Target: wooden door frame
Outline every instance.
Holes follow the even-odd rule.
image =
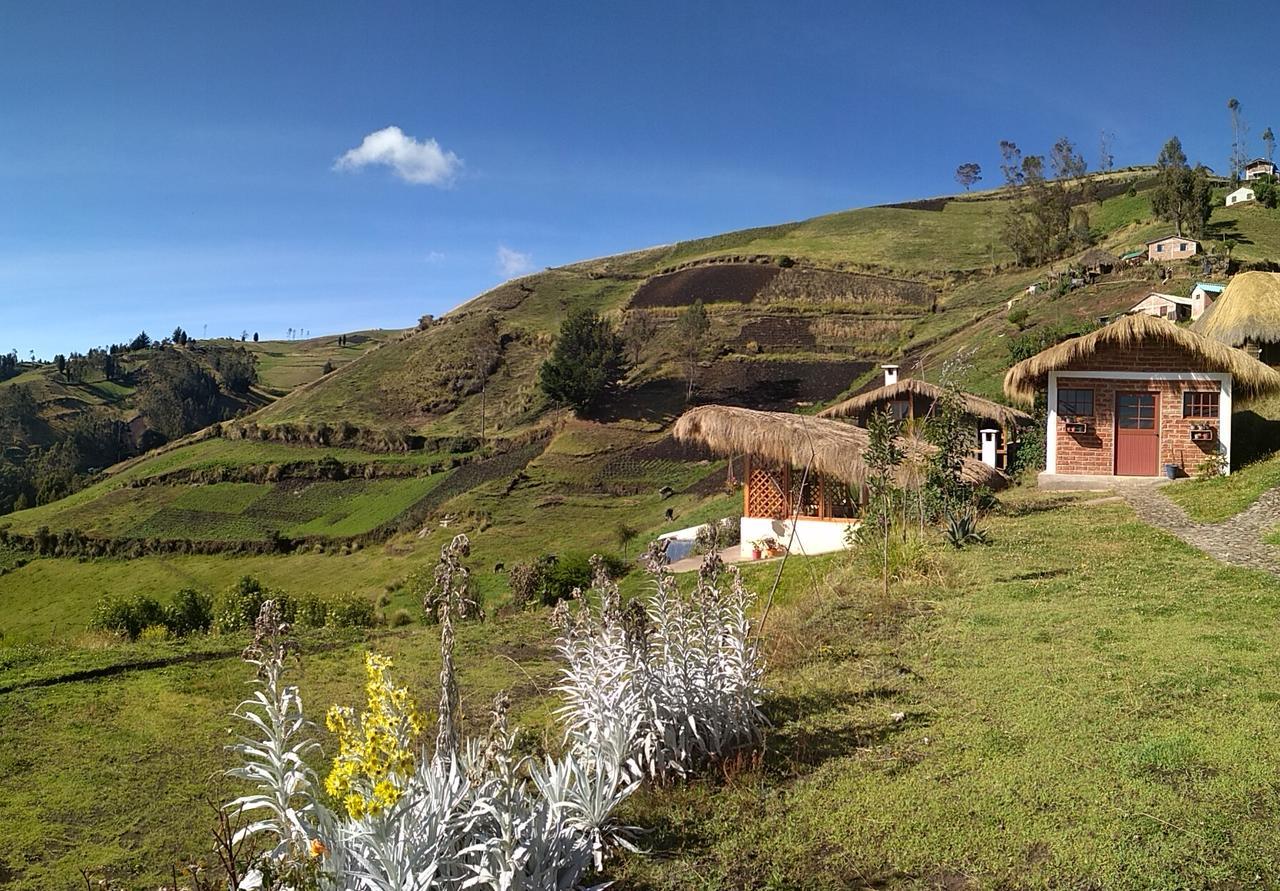
[[[1141,389],[1124,389],[1116,388],[1113,394],[1112,408],[1113,418],[1113,455],[1112,476],[1121,476],[1118,472],[1118,452],[1120,435],[1118,401],[1121,395],[1152,395],[1154,399],[1154,433],[1156,440],[1156,455],[1155,476],[1159,476],[1161,471],[1162,411],[1162,395],[1159,390]]]

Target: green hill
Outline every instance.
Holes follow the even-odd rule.
[[[464,530],[472,540],[471,572],[495,622],[461,634],[469,722],[484,721],[482,701],[495,691],[516,687],[517,717],[547,730],[554,673],[543,615],[513,610],[509,602],[509,568],[539,556],[622,551],[631,556],[658,533],[731,515],[741,508],[734,465],[679,447],[666,435],[686,402],[673,324],[687,305],[702,299],[712,320],[704,360],[697,370],[695,399],[807,411],[876,379],[879,362],[905,359],[906,373],[936,378],[945,361],[964,356],[964,385],[998,397],[1012,342],[1123,310],[1151,289],[1186,292],[1201,277],[1200,264],[1125,269],[1079,287],[1057,287],[1066,262],[1019,270],[998,239],[1009,197],[998,191],[857,210],[596,259],[518,278],[408,332],[364,332],[340,348],[333,338],[242,345],[256,355],[262,407],[110,468],[90,486],[62,500],[0,517],[0,813],[23,860],[0,857],[0,875],[20,889],[79,883],[79,865],[108,865],[155,885],[168,877],[167,863],[204,850],[205,829],[189,805],[223,766],[224,717],[246,677],[236,657],[244,641],[235,635],[129,644],[86,631],[100,597],[148,595],[165,600],[182,587],[221,593],[244,574],[299,596],[350,592],[375,601],[385,627],[306,634],[309,668],[303,690],[318,705],[351,700],[359,686],[360,654],[371,646],[400,657],[419,688],[436,670],[420,658],[435,634],[421,620],[416,580],[446,542]],[[948,653],[961,652],[964,664],[947,666],[937,700],[948,715],[970,715],[989,683],[973,629],[1008,647],[1009,663],[1036,658],[1057,616],[1019,610],[1026,600],[1060,594],[1073,574],[1097,596],[1100,628],[1117,608],[1108,564],[1079,566],[1076,539],[1108,549],[1116,566],[1149,532],[1112,504],[1104,512],[1015,493],[993,547],[947,556],[947,598],[934,598],[940,575],[921,577],[917,592],[930,606],[886,604],[830,560],[789,562],[779,595],[771,717],[780,759],[723,794],[696,783],[665,801],[641,800],[637,820],[689,868],[732,879],[744,852],[758,850],[784,876],[789,860],[819,851],[825,869],[847,854],[826,840],[798,836],[793,851],[744,827],[785,835],[785,816],[755,794],[783,801],[794,773],[815,827],[830,807],[823,760],[866,783],[850,789],[874,813],[917,780],[908,768],[926,757],[934,609],[939,609]],[[546,404],[535,382],[564,317],[580,306],[622,321],[647,312],[655,327],[617,397],[595,416],[581,419]],[[1143,168],[1103,177],[1105,199],[1090,209],[1095,239],[1113,251],[1138,245],[1168,227],[1151,219]],[[1280,213],[1254,207],[1215,210],[1210,239],[1234,239],[1233,257],[1248,263],[1280,257]],[[881,843],[926,876],[936,853],[958,843],[943,830],[964,817],[967,798],[930,794],[933,847]],[[1225,578],[1232,598],[1246,599],[1254,580],[1162,540],[1154,555],[1165,580],[1191,567],[1204,583]],[[1142,595],[1161,622],[1132,690],[1160,681],[1167,668],[1157,641],[1170,625],[1201,608],[1174,591]],[[988,727],[956,719],[960,754],[948,750],[937,769],[972,780],[964,753],[986,745],[1013,764],[1012,750]],[[1098,887],[1146,863],[1127,850],[1120,818],[1094,815],[1095,826],[1114,835],[1116,865],[1088,872]],[[935,856],[973,857],[979,874],[1023,854],[1001,846],[995,812],[983,842]],[[42,387],[42,405],[76,394],[88,402],[90,385],[64,386],[46,367],[16,378]],[[664,887],[663,858],[629,867],[637,887]],[[1106,800],[1106,784],[1051,787],[1055,808],[1083,789],[1093,804]],[[1087,631],[1072,671],[1090,672],[1102,635]],[[1029,722],[1050,722],[1006,690],[1008,713]],[[877,785],[866,759],[905,759]],[[1072,737],[1062,747],[1071,759],[1096,750],[1096,741]],[[1033,554],[1036,574],[1006,577],[1011,564]],[[1223,635],[1241,634],[1236,606],[1222,612]],[[772,566],[749,567],[747,581],[766,590]],[[126,410],[129,394],[97,393],[114,411]],[[720,808],[704,834],[690,815]],[[119,815],[135,810],[139,794],[155,805],[128,822]],[[1087,708],[1068,726],[1100,726]],[[858,829],[858,847],[878,851],[866,838],[880,831]],[[1197,626],[1173,629],[1206,647]],[[907,711],[903,724],[886,725],[889,712]]]

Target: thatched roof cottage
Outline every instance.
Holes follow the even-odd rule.
[[[813,554],[842,549],[845,545],[845,531],[858,524],[859,504],[867,468],[862,458],[869,441],[867,430],[844,422],[781,412],[770,412],[720,405],[704,405],[687,411],[677,422],[672,433],[679,442],[699,444],[718,456],[743,459],[744,505],[741,531],[743,543],[771,537],[801,553]],[[1008,482],[1001,472],[976,460],[965,459],[962,477],[972,483],[999,490]],[[901,472],[905,481],[912,464],[933,452],[931,444],[906,436],[900,443],[907,456]]]
[[[1170,473],[1190,474],[1210,456],[1220,455],[1223,473],[1230,472],[1232,398],[1280,390],[1280,374],[1242,351],[1196,334],[1165,319],[1131,314],[1088,334],[1063,342],[1015,365],[1005,374],[1004,390],[1011,399],[1030,405],[1039,393],[1047,393],[1046,472],[1047,476],[1156,476]]]

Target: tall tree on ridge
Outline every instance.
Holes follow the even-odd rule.
[[[955,173],[955,178],[957,182],[963,186],[966,192],[970,190],[971,186],[982,179],[981,170],[980,165],[974,162],[967,162],[958,166]]]
[[[1016,188],[1023,184],[1022,154],[1016,143],[1008,140],[1001,140],[999,146],[1002,158],[1001,169],[1006,185]]]
[[[1113,169],[1114,163],[1113,147],[1114,139],[1114,133],[1101,129],[1099,141],[1099,162],[1098,167],[1101,172],[1109,172]]]
[[[1261,137],[1266,148],[1266,157],[1268,161],[1273,159],[1275,144],[1275,135],[1269,125],[1264,131]]]
[[[1246,129],[1241,113],[1242,106],[1238,99],[1233,97],[1228,100],[1227,105],[1230,115],[1233,137],[1230,164],[1230,175],[1233,181],[1238,182],[1242,177],[1247,160],[1245,143]]]

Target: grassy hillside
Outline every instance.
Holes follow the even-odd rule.
[[[404,332],[378,329],[345,334],[345,343],[340,345],[337,334],[305,339],[281,341],[217,341],[213,342],[239,345],[247,349],[256,357],[260,387],[274,395],[282,395],[321,376],[326,363],[336,369],[343,366],[380,345],[394,341]]]
[[[99,597],[224,591],[245,573],[294,594],[353,592],[376,602],[382,619],[410,609],[407,627],[307,632],[303,693],[313,711],[358,695],[360,654],[370,647],[395,655],[420,701],[429,703],[434,639],[409,583],[459,530],[472,538],[471,571],[495,621],[463,632],[464,711],[475,725],[490,694],[508,688],[537,745],[551,746],[554,666],[545,614],[510,609],[509,567],[541,555],[635,552],[657,534],[740,511],[735,466],[677,446],[665,433],[686,402],[672,324],[695,298],[708,303],[712,329],[697,379],[697,399],[806,411],[876,378],[881,360],[904,360],[908,374],[936,378],[945,362],[963,355],[965,387],[996,397],[1014,338],[1120,311],[1152,289],[1188,292],[1199,266],[1129,269],[1060,294],[1051,284],[1065,266],[1013,269],[998,236],[1006,196],[992,192],[894,207],[869,208],[578,263],[506,283],[414,332],[364,332],[340,348],[333,338],[243,345],[258,355],[262,394],[289,392],[248,416],[113,468],[92,486],[54,503],[0,518],[0,531],[47,541],[41,553],[0,545],[0,811],[21,860],[0,849],[0,883],[19,889],[74,885],[80,866],[105,866],[154,885],[174,860],[202,853],[208,823],[191,807],[224,764],[225,715],[244,687],[239,635],[128,644],[85,631]],[[769,631],[771,750],[765,761],[720,780],[643,793],[628,812],[655,853],[614,867],[625,888],[715,887],[974,886],[1204,887],[1244,873],[1276,881],[1270,782],[1277,760],[1264,746],[1273,678],[1274,579],[1224,568],[1135,522],[1126,508],[1016,492],[990,527],[992,547],[935,554],[888,602],[872,594],[866,569],[844,557],[787,562]],[[564,317],[584,306],[622,322],[640,291],[658,327],[617,398],[594,418],[575,418],[544,403],[535,378]],[[1150,218],[1149,193],[1119,189],[1091,211],[1095,236],[1118,252],[1168,228]],[[1280,212],[1216,209],[1213,233],[1235,239],[1237,260],[1280,258]],[[1275,480],[1265,462],[1226,487],[1196,489],[1200,516],[1235,510]],[[748,580],[762,590],[773,584],[775,565],[749,567]],[[113,546],[103,557],[76,549],[82,541]]]

